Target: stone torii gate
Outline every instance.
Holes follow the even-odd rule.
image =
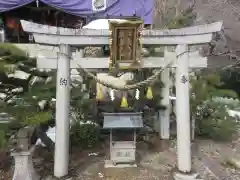
[[[158,132],[161,139],[169,139],[170,135],[170,105],[169,94],[170,84],[169,73],[169,69],[166,68],[161,74],[161,80],[164,84],[164,87],[162,89],[162,96],[163,98],[161,103],[167,108],[160,111],[158,115],[159,117],[155,123],[155,130]],[[76,69],[80,66],[90,71],[92,70],[103,69],[107,70],[109,67],[108,58],[83,58],[81,53],[76,57],[72,58],[70,62],[70,69]],[[169,52],[165,47],[164,57],[155,57],[143,58],[143,68],[149,68],[164,67],[168,62],[172,61],[174,62],[171,66],[171,68],[176,68],[177,65],[176,62],[177,59],[176,52]],[[201,57],[197,51],[189,52],[189,68],[193,69],[206,68],[207,66],[207,57]],[[57,57],[46,57],[41,55],[37,57],[37,68],[42,69],[58,69],[57,64],[58,60]],[[116,80],[116,78],[113,79]]]
[[[45,60],[41,59],[38,60],[38,68],[49,68],[58,69],[57,73],[56,114],[56,135],[55,152],[54,175],[57,177],[61,177],[67,175],[68,171],[69,152],[69,116],[70,86],[70,68],[76,68],[78,64],[85,68],[91,69],[108,68],[108,58],[78,58],[71,61],[70,46],[74,46],[82,48],[86,46],[101,46],[109,44],[109,30],[95,30],[85,29],[79,30],[53,27],[49,26],[41,25],[25,21],[21,21],[24,31],[32,33],[36,43],[42,44],[46,44],[55,46],[59,46],[59,51],[58,58],[49,59]],[[189,51],[189,46],[207,43],[212,40],[212,34],[221,30],[222,26],[222,22],[217,22],[211,24],[171,30],[143,30],[142,35],[142,44],[149,46],[176,46],[174,63],[173,67],[176,67],[176,93],[177,99],[176,103],[177,125],[177,157],[178,172],[175,173],[175,179],[196,179],[197,175],[192,173],[191,160],[190,120],[189,85],[189,74],[188,69],[191,68],[191,64],[196,66],[196,62]],[[156,68],[164,67],[168,62],[160,58],[149,57],[149,58],[144,59],[144,67],[149,68]],[[168,104],[169,99],[165,97],[164,103]],[[168,75],[167,69],[164,73],[166,79]],[[166,95],[168,90],[165,90]],[[205,65],[200,67],[207,67]]]

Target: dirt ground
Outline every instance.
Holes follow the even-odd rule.
[[[137,162],[139,167],[135,168],[127,168],[123,169],[117,168],[112,168],[104,169],[104,161],[108,156],[108,145],[105,144],[101,151],[96,150],[74,153],[71,158],[72,160],[71,167],[77,167],[73,172],[76,180],[115,180],[170,180],[176,167],[176,141],[174,139],[168,143],[161,143],[160,141],[154,145],[148,145],[143,142],[138,143]],[[196,140],[192,145],[193,169],[194,170],[199,173],[199,178],[206,180],[240,180],[240,170],[230,162],[233,158],[236,161],[240,162],[240,140],[230,143],[218,143],[208,140]],[[52,164],[49,170],[54,165]],[[88,154],[90,153],[97,153],[95,154]]]
[[[76,149],[72,150],[70,166],[70,176],[73,176],[72,180],[147,180],[168,180],[172,179],[172,175],[176,166],[176,140],[172,140],[168,143],[163,143],[160,141],[154,145],[148,145],[143,142],[139,142],[138,147],[137,158],[138,168],[127,168],[123,169],[117,168],[112,168],[104,169],[104,160],[108,158],[108,145],[105,144],[99,149],[83,151]],[[230,161],[233,159],[240,164],[240,140],[230,143],[218,143],[208,140],[196,140],[192,145],[193,169],[194,170],[199,173],[200,179],[209,180],[240,180],[240,170]],[[42,176],[44,180],[53,180],[51,175],[53,171],[53,158],[52,154],[41,148],[36,151],[34,158],[34,162],[37,172]],[[9,172],[0,177],[1,180],[6,180],[11,179],[11,173]]]

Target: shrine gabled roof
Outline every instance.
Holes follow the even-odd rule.
[[[134,16],[143,19],[145,24],[152,24],[152,20],[153,0],[96,0],[38,0],[45,4],[73,15],[89,18],[107,18],[128,17],[132,17]],[[0,12],[8,11],[17,8],[21,7],[35,1],[36,0],[0,0]]]
[[[103,128],[110,129],[116,129],[129,128],[127,129],[141,128],[143,127],[143,123],[142,114],[140,113],[104,113],[104,119]]]

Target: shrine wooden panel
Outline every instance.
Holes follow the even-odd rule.
[[[124,69],[140,68],[141,66],[141,37],[142,25],[142,21],[136,20],[128,20],[124,21],[124,20],[120,22],[118,21],[109,21],[110,37],[110,67]]]

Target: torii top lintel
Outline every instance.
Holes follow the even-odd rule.
[[[34,37],[36,43],[53,45],[66,44],[77,46],[96,46],[109,45],[109,30],[102,29],[97,30],[91,29],[75,29],[61,28],[50,26],[38,24],[31,22],[20,20],[24,31],[28,32],[33,33]],[[221,31],[222,27],[222,22],[215,22],[215,23],[196,26],[179,29],[167,30],[146,30],[146,29],[142,31],[142,45],[152,45],[156,46],[161,45],[168,45],[187,44],[191,45],[209,43],[212,39],[212,34]]]

